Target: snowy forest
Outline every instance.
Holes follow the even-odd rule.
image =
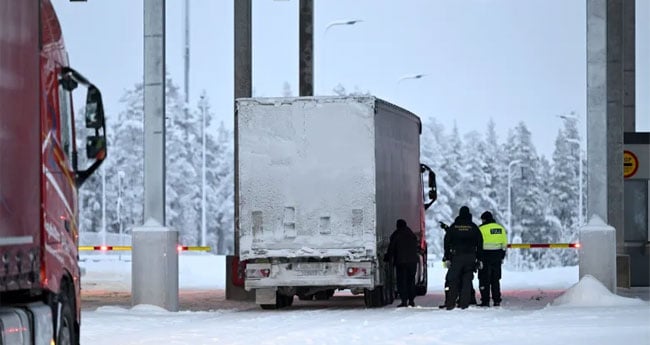
[[[421,161],[435,170],[437,177],[438,199],[427,212],[427,241],[429,245],[429,257],[437,260],[441,257],[443,232],[438,226],[439,221],[451,224],[463,204],[469,206],[476,222],[483,211],[491,210],[498,222],[507,227],[510,243],[564,243],[577,241],[579,214],[579,185],[581,168],[580,139],[576,118],[566,115],[563,128],[557,133],[552,157],[539,156],[531,140],[531,133],[523,121],[506,130],[498,129],[493,121],[486,118],[485,131],[479,132],[459,133],[458,127],[446,128],[434,118],[422,118]],[[179,231],[181,243],[185,245],[208,245],[215,254],[233,254],[233,193],[233,132],[222,123],[213,124],[214,116],[209,100],[204,94],[196,106],[185,105],[180,89],[168,77],[166,93],[166,225]],[[108,158],[98,172],[80,189],[80,233],[95,233],[130,234],[132,228],[143,225],[143,85],[139,84],[126,91],[120,101],[121,111],[107,111]],[[505,265],[511,269],[524,270],[577,264],[576,249],[510,249]],[[206,123],[206,176],[205,195],[207,236],[202,240],[202,131],[203,115]],[[339,84],[332,92],[341,95],[346,94],[345,88]],[[291,96],[290,86],[286,82],[283,87],[284,96]],[[498,133],[507,133],[506,137],[499,137]]]

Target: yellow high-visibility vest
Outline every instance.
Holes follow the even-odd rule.
[[[499,224],[495,222],[491,223],[484,224],[479,227],[483,238],[483,249],[486,250],[500,250],[498,249],[506,250],[507,246],[507,237],[505,228]]]

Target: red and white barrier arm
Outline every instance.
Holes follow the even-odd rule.
[[[507,246],[508,248],[519,249],[542,248],[580,248],[580,243],[512,243]]]
[[[111,251],[131,251],[133,246],[118,246],[102,245],[97,246],[80,246],[77,248],[81,251],[100,251],[104,252]],[[208,246],[188,246],[178,245],[176,249],[180,252],[185,251],[202,251],[209,252],[212,248]]]

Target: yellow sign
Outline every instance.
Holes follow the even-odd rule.
[[[625,150],[624,153],[623,161],[624,169],[624,178],[628,178],[631,177],[637,172],[639,165],[638,159],[634,153],[630,151]]]

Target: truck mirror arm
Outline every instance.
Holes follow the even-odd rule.
[[[103,157],[102,159],[98,159],[90,165],[87,169],[79,171],[80,170],[75,170],[75,180],[77,188],[81,187],[86,180],[100,167],[103,162]]]

